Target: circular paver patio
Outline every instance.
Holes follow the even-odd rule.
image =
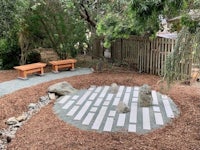
[[[135,87],[119,86],[118,92],[115,94],[111,93],[111,86],[101,86],[97,87],[92,85],[89,89],[81,90],[74,94],[64,96],[60,98],[56,101],[53,109],[60,119],[77,127],[84,130],[91,130],[99,132],[135,132],[141,134],[149,132],[158,128],[163,127],[166,123],[170,122],[173,118],[177,117],[179,113],[178,109],[174,102],[167,96],[159,93],[153,90],[152,93],[153,102],[153,106],[147,107],[140,107],[138,102],[138,98],[139,92],[140,87]],[[131,112],[125,113],[119,113],[115,110],[120,100],[129,106]]]

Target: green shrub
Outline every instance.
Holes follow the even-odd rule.
[[[2,69],[11,69],[15,66],[19,65],[19,52],[21,52],[16,50],[10,49],[12,50],[7,51],[1,54],[3,55],[1,56],[2,58]]]
[[[3,39],[4,38],[0,39],[0,53],[1,65],[1,69],[11,69],[15,66],[19,65],[19,61],[20,49],[18,45],[16,44],[18,43],[14,43],[9,40]]]
[[[27,59],[27,64],[36,63],[41,61],[41,57],[40,53],[36,51],[33,51],[29,53]]]

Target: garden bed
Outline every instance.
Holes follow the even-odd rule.
[[[20,90],[4,96],[0,98],[0,129],[6,128],[5,122],[9,117],[18,116],[27,111],[29,103],[34,103],[38,101],[39,97],[46,95],[47,89],[51,84],[63,81],[67,81],[74,87],[78,89],[87,88],[91,85],[109,85],[114,82],[120,85],[135,86],[140,86],[144,84],[150,85],[153,89],[166,94],[172,98],[180,110],[180,117],[176,118],[170,123],[165,126],[165,127],[143,135],[138,135],[134,133],[120,132],[110,133],[102,132],[104,133],[99,133],[91,131],[83,131],[60,120],[54,113],[53,108],[54,102],[52,102],[36,114],[29,120],[17,131],[16,136],[8,145],[8,149],[77,149],[131,149],[184,149],[199,149],[200,141],[200,91],[199,87],[193,85],[191,86],[179,84],[178,83],[172,86],[169,91],[162,90],[161,85],[156,84],[160,79],[159,77],[150,75],[133,72],[119,71],[115,72],[105,71],[101,73],[95,73],[88,75],[84,75],[73,77],[56,80],[41,84],[28,88]],[[0,82],[10,79],[15,78],[12,71],[0,71],[1,77]]]

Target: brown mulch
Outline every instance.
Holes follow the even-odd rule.
[[[11,80],[16,78],[17,76],[17,71],[15,70],[0,70],[0,83],[3,82]]]
[[[29,103],[33,103],[38,101],[39,97],[46,95],[47,89],[49,85],[62,81],[67,81],[74,87],[78,89],[87,88],[91,85],[109,85],[114,82],[120,85],[135,86],[139,86],[145,84],[149,84],[154,89],[158,91],[169,95],[178,106],[181,112],[180,116],[164,127],[143,135],[139,135],[132,133],[105,133],[100,133],[89,131],[83,131],[64,122],[55,115],[52,108],[54,102],[52,102],[36,114],[17,131],[16,138],[14,138],[8,146],[8,149],[22,149],[20,150],[29,149],[48,149],[52,150],[59,149],[86,150],[90,149],[99,150],[103,149],[108,150],[133,150],[137,149],[158,150],[189,150],[200,149],[200,88],[196,86],[190,86],[177,83],[171,87],[169,91],[162,90],[161,85],[157,84],[160,78],[156,76],[144,74],[140,74],[135,72],[104,72],[102,73],[95,73],[88,75],[84,75],[61,79],[52,81],[14,92],[0,98],[0,129],[6,128],[5,122],[9,117],[18,116],[25,112]],[[12,71],[0,71],[0,82],[16,78],[16,74],[14,75]]]

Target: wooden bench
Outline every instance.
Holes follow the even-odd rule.
[[[14,70],[15,68],[18,72],[18,78],[25,79],[27,79],[27,74],[31,74],[36,73],[40,75],[43,75],[44,73],[44,68],[46,65],[46,63],[32,63],[34,64],[30,64],[18,66],[14,67]]]
[[[78,61],[75,59],[68,59],[64,60],[51,61],[48,63],[52,64],[52,70],[54,73],[58,73],[58,70],[63,68],[67,68],[73,70],[74,70],[75,66],[75,63]]]

